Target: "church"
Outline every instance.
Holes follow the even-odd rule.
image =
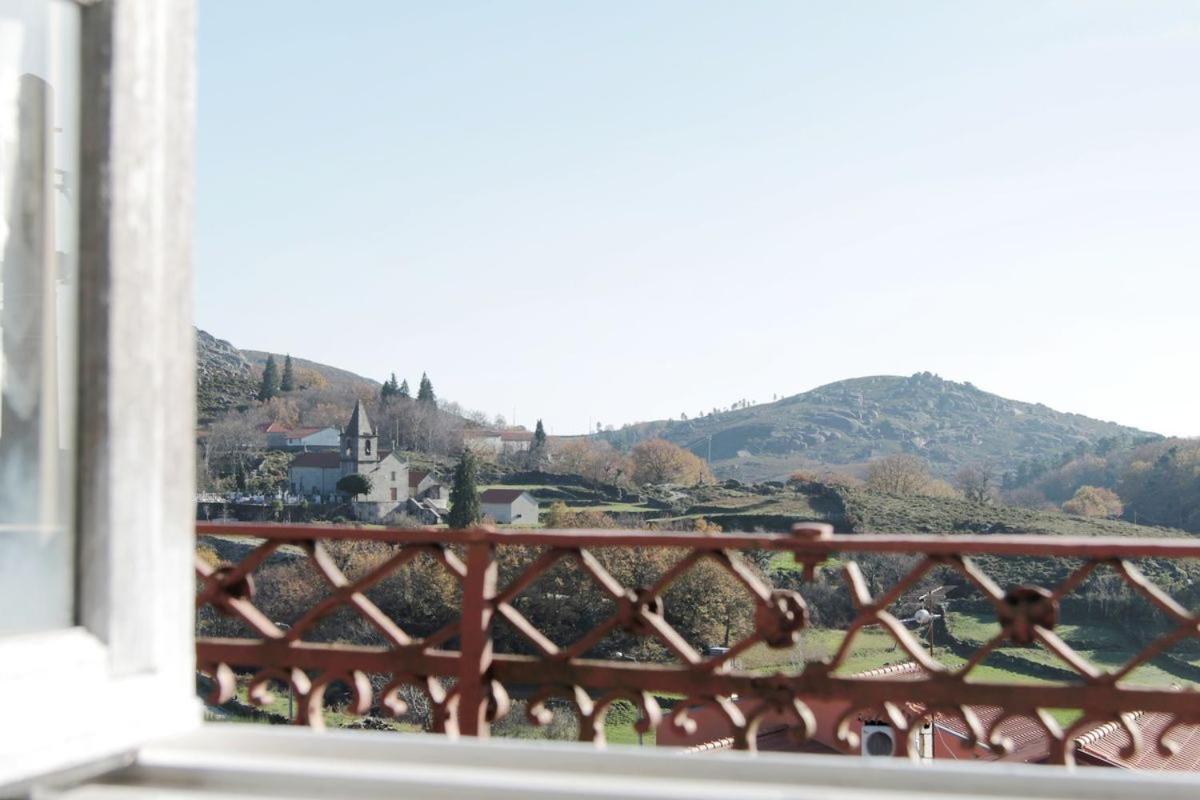
[[[377,437],[362,401],[358,401],[347,426],[341,434],[339,451],[333,452],[310,452],[298,454],[289,467],[289,480],[293,493],[304,496],[320,495],[323,499],[337,493],[336,484],[343,476],[359,474],[370,480],[371,488],[369,493],[353,498],[356,512],[366,518],[382,518],[407,502],[409,495],[409,467],[389,451],[380,451]]]

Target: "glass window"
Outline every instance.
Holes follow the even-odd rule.
[[[0,634],[65,627],[73,624],[76,352],[79,56],[79,9],[67,0],[0,0],[0,611]]]

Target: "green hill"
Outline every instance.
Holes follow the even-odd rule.
[[[907,377],[877,376],[844,380],[774,402],[684,420],[640,423],[604,435],[619,447],[657,436],[670,440],[703,457],[710,457],[716,475],[749,482],[784,478],[793,470],[820,465],[854,468],[874,458],[899,453],[915,454],[926,460],[936,475],[947,478],[965,463],[988,462],[1001,472],[1031,458],[1054,458],[1082,444],[1093,445],[1105,437],[1156,438],[1155,434],[1079,415],[1056,411],[1043,405],[1010,400],[963,383],[945,380],[926,372]]]

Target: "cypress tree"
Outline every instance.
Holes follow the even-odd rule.
[[[423,373],[418,392],[417,398],[418,402],[430,405],[436,405],[436,397],[431,382],[425,373]]]
[[[455,470],[449,501],[450,509],[447,521],[450,529],[463,529],[478,523],[481,517],[479,497],[476,486],[476,474],[477,466],[474,454],[469,448],[465,448]]]
[[[285,358],[280,387],[281,391],[288,392],[295,390],[295,379],[292,359],[288,353]]]
[[[542,420],[538,418],[536,425],[532,445],[535,450],[540,450],[546,446],[546,435]]]
[[[403,399],[411,399],[411,393],[409,385],[405,378],[400,384],[398,390],[398,396]]]
[[[278,368],[272,354],[268,356],[262,378],[258,395],[258,399],[264,402],[278,395],[280,381]]]

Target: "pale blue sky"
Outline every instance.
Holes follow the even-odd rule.
[[[330,2],[200,0],[197,322],[240,347],[290,352],[381,379],[394,370],[412,383],[427,370],[440,395],[530,425],[540,415],[554,433],[580,432],[592,421],[616,424],[791,394],[845,377],[930,371],[1007,396],[1173,434],[1200,435],[1200,2],[1005,2]]]

